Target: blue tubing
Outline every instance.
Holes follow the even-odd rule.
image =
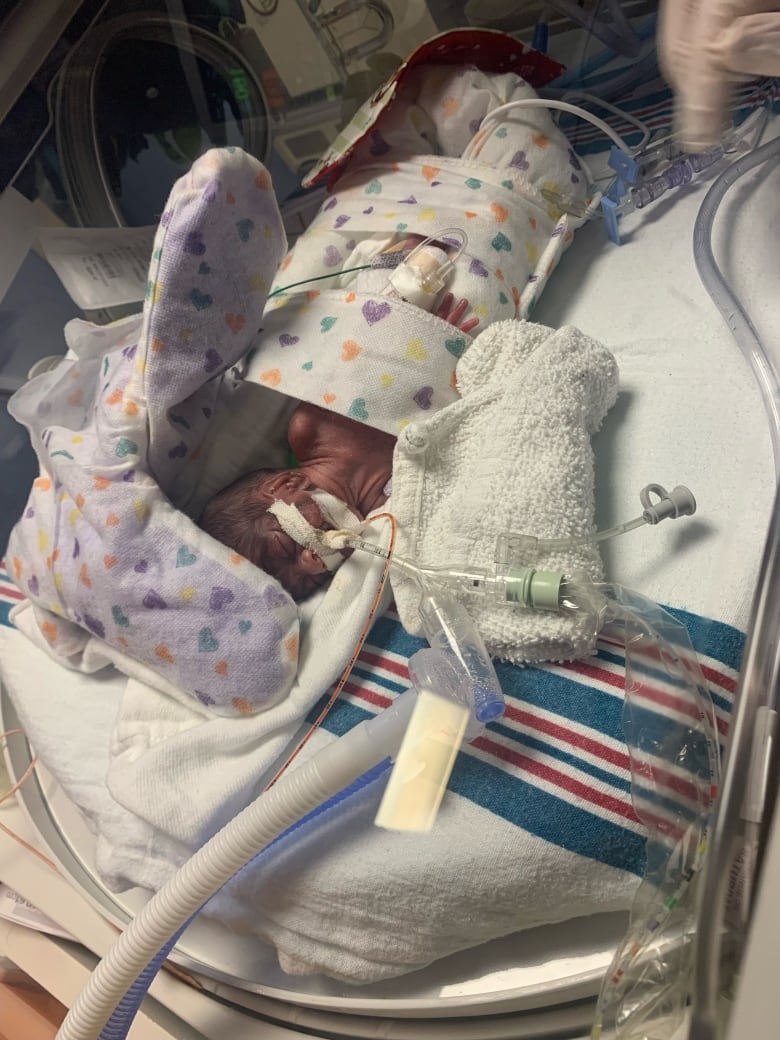
[[[172,950],[184,932],[197,915],[197,912],[167,942],[141,972],[114,1010],[100,1033],[99,1040],[125,1040],[137,1013],[154,979]],[[368,771],[343,790],[312,810],[275,839],[242,867],[241,871],[258,862],[267,851],[306,824],[327,812],[381,777],[390,767],[391,762],[388,757]]]
[[[534,49],[547,55],[549,38],[548,27],[546,23],[539,21],[534,28],[531,46]]]
[[[160,950],[139,975],[112,1013],[100,1034],[99,1040],[125,1040],[141,1004],[146,996],[152,982],[175,945],[193,918],[190,918],[186,923]]]

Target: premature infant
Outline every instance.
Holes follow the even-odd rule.
[[[292,415],[288,429],[288,445],[299,464],[297,468],[257,470],[229,485],[208,503],[198,523],[202,529],[276,578],[297,602],[306,598],[329,581],[330,571],[316,552],[297,543],[283,528],[269,508],[276,500],[296,506],[307,522],[319,530],[334,529],[311,494],[321,490],[333,495],[362,519],[381,506],[388,496],[395,437],[372,427],[308,403],[300,403]],[[445,293],[435,311],[437,316],[467,333],[479,323],[476,317],[466,318],[468,300],[455,301],[452,293]],[[423,240],[421,235],[407,235],[379,254],[391,262],[376,266],[393,267]]]
[[[319,490],[331,493],[362,519],[378,508],[387,498],[395,439],[391,435],[308,403],[300,403],[293,413],[288,426],[288,444],[299,464],[298,468],[258,470],[240,478],[209,502],[200,520],[200,526],[210,535],[241,554],[278,580],[296,601],[302,601],[328,581],[330,573],[321,558],[311,550],[300,545],[282,530],[278,518],[268,511],[273,502],[280,500],[296,507],[314,528],[332,529],[311,493]]]

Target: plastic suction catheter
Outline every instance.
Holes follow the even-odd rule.
[[[445,588],[487,596],[499,603],[509,603],[530,609],[556,612],[566,608],[564,591],[566,578],[561,572],[539,570],[519,562],[539,553],[566,549],[579,545],[600,542],[646,525],[654,526],[665,519],[693,515],[696,509],[695,497],[687,487],[679,485],[668,491],[661,485],[653,483],[643,488],[639,495],[644,512],[633,520],[606,530],[572,538],[542,539],[522,534],[504,534],[498,538],[497,561],[493,568],[465,565],[433,567],[418,564],[396,553],[391,557],[391,565],[417,582],[426,597],[432,595],[432,589],[437,589],[436,596]],[[353,548],[387,558],[387,551],[347,532],[328,532]],[[421,606],[421,617],[426,624],[424,597]]]
[[[471,617],[463,604],[443,589],[429,589],[424,596],[419,607],[424,631],[432,649],[442,655],[456,675],[450,695],[472,711],[477,723],[487,723],[501,716],[505,709],[505,699],[491,659]]]

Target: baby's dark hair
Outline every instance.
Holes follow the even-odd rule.
[[[262,469],[247,474],[229,485],[208,502],[198,522],[199,526],[209,535],[257,565],[261,567],[260,552],[262,541],[258,529],[258,522],[268,512],[268,498],[252,494],[271,475],[277,473],[277,469]]]

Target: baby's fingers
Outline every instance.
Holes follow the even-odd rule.
[[[461,299],[455,308],[449,315],[447,320],[452,324],[457,325],[464,316],[469,305],[467,299]]]
[[[449,311],[454,299],[453,293],[448,292],[443,298],[438,308],[435,312],[435,315],[445,320],[448,320]]]

